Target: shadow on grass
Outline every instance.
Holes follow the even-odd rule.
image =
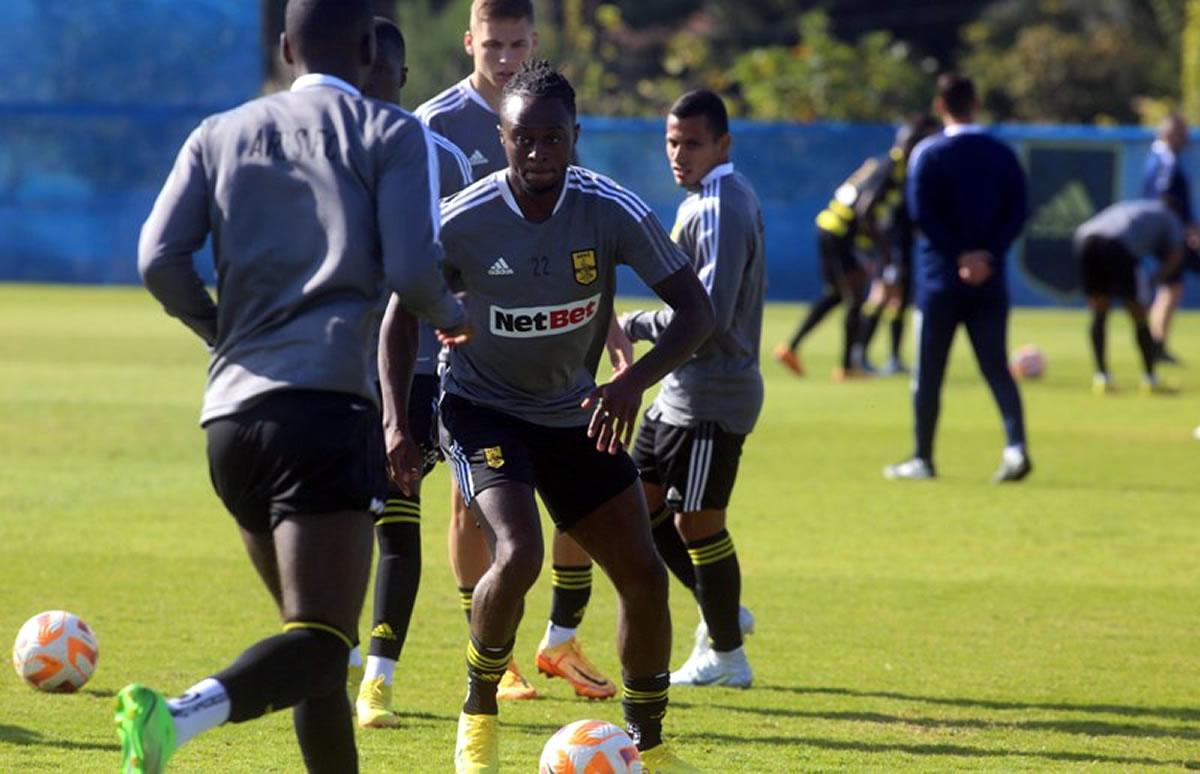
[[[828,695],[898,700],[948,706],[969,707],[998,710],[1039,710],[1104,714],[1138,717],[1152,717],[1189,722],[1200,722],[1200,709],[1183,707],[1148,707],[1107,704],[1080,704],[1061,702],[1027,702],[929,696],[887,691],[869,691],[832,687],[765,685],[756,685],[754,690],[792,693],[804,695]]]
[[[6,743],[21,746],[39,746],[52,747],[65,750],[89,750],[120,751],[120,744],[114,743],[79,742],[59,739],[46,739],[40,733],[18,726],[0,724],[0,743]]]
[[[112,698],[116,696],[116,691],[109,689],[85,689],[79,692],[85,694],[99,698]]]
[[[1068,752],[984,749],[957,744],[911,744],[884,742],[876,743],[793,736],[771,737],[741,736],[708,732],[694,735],[680,734],[684,738],[689,738],[699,742],[723,742],[742,745],[768,744],[794,746],[800,745],[827,750],[881,754],[905,754],[917,756],[941,756],[987,758],[1007,758],[1014,757],[1033,758],[1066,763],[1096,763],[1126,766],[1172,766],[1193,769],[1200,768],[1200,761],[1177,761]]]
[[[833,711],[818,711],[710,705],[714,708],[732,712],[762,715],[826,720],[842,722],[859,722],[913,726],[931,729],[1007,729],[1021,731],[1043,731],[1090,736],[1123,736],[1141,738],[1166,738],[1188,740],[1200,740],[1200,729],[1185,727],[1168,727],[1127,723],[1112,723],[1094,720],[990,720],[971,718],[936,718],[908,717],[871,712]]]

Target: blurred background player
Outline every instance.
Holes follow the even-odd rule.
[[[867,267],[884,237],[889,214],[903,199],[904,165],[898,166],[890,153],[869,158],[838,187],[828,205],[817,215],[818,252],[822,281],[822,294],[812,305],[787,344],[777,344],[774,355],[778,361],[798,376],[806,374],[799,351],[802,342],[838,304],[844,306],[842,351],[839,363],[833,370],[834,381],[841,381],[870,375],[855,363],[853,354],[860,335],[861,311],[870,274]]]
[[[420,534],[420,477],[410,483],[410,494],[405,493],[391,480],[384,512],[374,520],[379,553],[375,579],[373,612],[368,654],[355,706],[359,727],[392,727],[400,722],[391,709],[393,679],[397,661],[404,646],[420,580],[422,565]],[[437,360],[440,346],[430,325],[422,323],[418,329],[419,347],[407,405],[407,430],[419,445],[421,478],[430,472],[438,460],[436,432],[436,403],[438,395]],[[397,104],[407,79],[406,46],[401,30],[390,20],[377,16],[374,21],[376,40],[376,59],[363,91],[366,96]],[[427,130],[434,147],[440,194],[446,197],[471,184],[471,167],[462,151],[432,130]],[[412,318],[393,327],[397,330],[418,324],[405,309],[393,308],[390,313]],[[362,662],[357,647],[351,655],[351,675]],[[384,217],[404,219],[408,213],[385,213]]]
[[[1180,115],[1172,114],[1163,120],[1159,127],[1157,138],[1146,161],[1142,195],[1150,199],[1160,199],[1175,213],[1186,229],[1186,245],[1182,263],[1164,277],[1158,286],[1150,311],[1150,328],[1155,341],[1156,357],[1160,362],[1175,364],[1179,360],[1167,350],[1167,339],[1174,314],[1181,303],[1185,269],[1200,274],[1200,226],[1196,225],[1190,191],[1190,183],[1178,157],[1188,145],[1188,126]]]
[[[862,313],[857,339],[852,352],[853,365],[867,372],[876,371],[868,359],[870,345],[881,319],[886,317],[889,322],[890,356],[878,373],[885,375],[908,373],[901,354],[905,315],[912,298],[912,262],[915,232],[904,197],[908,160],[914,147],[923,140],[941,129],[941,123],[931,116],[921,116],[907,121],[897,133],[893,147],[885,157],[878,157],[877,161],[888,170],[888,189],[881,203],[876,204],[874,252],[878,260],[878,269]]]
[[[693,654],[671,677],[671,684],[749,687],[754,677],[743,646],[743,633],[753,628],[753,618],[741,605],[741,576],[737,554],[726,524],[727,509],[745,439],[754,428],[765,394],[758,360],[765,289],[764,225],[759,200],[748,182],[728,160],[732,140],[724,101],[710,90],[685,93],[671,107],[666,124],[666,151],[676,183],[690,192],[680,206],[672,233],[712,300],[716,321],[713,333],[688,360],[665,378],[659,394],[646,412],[632,453],[644,486],[655,541],[670,570],[694,593],[703,617]],[[621,317],[622,329],[631,340],[657,341],[674,318],[672,309],[631,312]]]
[[[475,589],[467,660],[468,694],[460,716],[455,761],[459,772],[492,772],[499,769],[497,685],[509,661],[526,594],[540,572],[544,550],[536,490],[558,528],[570,532],[604,568],[619,595],[618,649],[623,667],[625,721],[649,771],[694,771],[673,755],[660,739],[669,689],[670,624],[666,573],[654,546],[636,469],[622,447],[630,438],[644,391],[684,361],[712,330],[712,307],[697,277],[644,202],[607,179],[570,163],[579,131],[573,87],[546,62],[530,62],[505,86],[501,123],[509,168],[484,178],[442,204],[446,275],[472,298],[467,310],[478,333],[466,349],[452,351],[444,374],[441,413],[443,444],[463,494],[487,536],[495,559]],[[675,310],[676,316],[650,352],[597,388],[595,372],[608,332],[618,263],[626,263]]]
[[[1027,448],[1021,397],[1007,363],[1007,326],[1010,305],[1006,277],[1006,254],[1022,229],[1028,213],[1025,175],[1013,151],[973,122],[977,103],[973,82],[965,77],[950,72],[938,78],[935,108],[947,128],[916,147],[910,161],[907,202],[920,234],[917,260],[918,352],[914,382],[915,448],[912,458],[883,469],[888,479],[933,479],[933,444],[940,407],[940,395],[953,339],[960,323],[966,327],[978,364],[1002,415],[1006,439],[1001,465],[993,477],[994,482],[1020,481],[1032,470]]]
[[[238,524],[252,562],[279,609],[284,633],[258,641],[228,667],[171,700],[135,683],[118,692],[116,719],[125,772],[160,772],[179,745],[225,722],[242,722],[290,706],[306,769],[315,772],[354,772],[359,769],[345,675],[370,572],[372,516],[384,506],[379,402],[368,376],[380,300],[386,286],[411,310],[451,333],[466,323],[462,305],[448,292],[438,268],[437,217],[426,131],[412,115],[361,96],[358,89],[372,66],[376,44],[367,0],[293,0],[287,7],[281,53],[298,75],[291,88],[206,119],[187,139],[140,235],[138,265],[147,287],[166,309],[200,336],[212,351],[202,415],[213,487]],[[193,264],[193,256],[211,234],[219,297],[215,304]]]
[[[463,47],[473,60],[473,71],[469,76],[421,105],[416,112],[420,119],[464,150],[473,166],[476,179],[508,167],[500,138],[498,113],[502,89],[538,45],[532,0],[473,0]],[[599,699],[615,696],[617,686],[587,659],[576,633],[590,600],[593,576],[591,558],[568,537],[556,532],[552,550],[552,597],[549,621],[535,658],[538,671],[567,680],[578,695]],[[491,562],[485,541],[473,517],[467,512],[458,489],[452,489],[452,514],[449,532],[449,553],[463,608],[469,620],[473,589]],[[536,697],[536,690],[522,675],[514,659],[501,681],[500,699],[526,699]],[[514,267],[497,267],[497,271],[514,271]]]
[[[1185,243],[1184,228],[1178,217],[1161,200],[1135,200],[1113,204],[1079,226],[1075,232],[1073,246],[1080,268],[1083,289],[1092,314],[1090,336],[1096,369],[1092,389],[1100,395],[1114,390],[1106,358],[1106,318],[1111,301],[1114,297],[1122,300],[1134,323],[1136,341],[1144,366],[1142,389],[1150,393],[1164,390],[1155,374],[1155,347],[1147,321],[1143,285],[1139,271],[1142,256],[1152,255],[1161,262],[1150,282],[1157,284],[1179,267]]]

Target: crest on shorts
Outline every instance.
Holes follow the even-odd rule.
[[[598,273],[595,249],[586,249],[588,250],[572,251],[571,256],[575,280],[582,285],[590,285],[597,279]]]
[[[498,446],[494,447],[488,447],[483,449],[485,461],[488,467],[495,469],[502,467],[505,462],[502,452],[501,447]]]

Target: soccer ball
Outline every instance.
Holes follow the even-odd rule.
[[[86,683],[94,671],[99,655],[98,640],[85,622],[69,612],[55,610],[40,613],[27,620],[19,631],[13,647],[12,658],[13,667],[19,676],[32,686],[42,691],[68,693],[76,691]]]
[[[1023,379],[1034,379],[1039,378],[1044,374],[1046,367],[1046,358],[1036,345],[1026,344],[1016,350],[1012,355],[1010,361],[1010,371],[1015,377]]]
[[[622,729],[608,722],[600,720],[579,720],[563,727],[550,738],[543,749],[539,764],[539,774],[573,774],[586,772],[590,774],[640,774],[643,770],[640,755],[634,743]]]

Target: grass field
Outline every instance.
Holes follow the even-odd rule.
[[[1164,372],[1185,388],[1177,397],[1139,397],[1131,329],[1119,315],[1111,321],[1110,347],[1121,395],[1092,397],[1084,318],[1078,311],[1018,311],[1013,319],[1012,343],[1037,342],[1049,356],[1047,378],[1024,387],[1035,474],[1023,485],[999,488],[987,483],[1003,445],[998,417],[960,336],[944,398],[936,484],[887,483],[878,471],[910,452],[909,392],[901,379],[835,386],[827,378],[838,333],[832,321],[817,333],[806,355],[814,376],[799,381],[767,361],[767,407],[747,448],[730,516],[744,575],[744,598],[759,620],[747,647],[757,674],[753,690],[673,690],[667,732],[681,753],[708,771],[1133,769],[1200,768],[1200,449],[1190,432],[1200,421],[1200,315],[1180,318],[1174,348],[1194,366]],[[249,643],[278,629],[273,610],[208,482],[198,415],[206,360],[202,345],[140,290],[0,286],[0,636],[12,637],[28,615],[58,607],[81,614],[99,634],[102,656],[95,676],[81,695],[40,695],[9,674],[0,678],[0,772],[115,770],[119,755],[110,720],[113,693],[132,679],[175,693],[225,665]],[[397,686],[402,729],[359,733],[364,772],[449,771],[462,688],[465,630],[446,556],[445,466],[426,484],[425,575]],[[292,772],[302,768],[286,712],[253,723],[224,727],[189,744],[174,759],[179,772]],[[506,771],[533,771],[543,741],[566,721],[593,716],[620,722],[620,704],[577,702],[562,682],[537,681],[543,700],[502,708]],[[594,660],[614,676],[620,673],[611,644],[614,595],[599,577],[583,632]],[[518,659],[529,666],[548,608],[548,572],[531,595],[517,645]],[[673,584],[674,665],[685,657],[696,620],[695,605]],[[764,344],[770,347],[791,328],[799,307],[779,305],[768,310]]]

